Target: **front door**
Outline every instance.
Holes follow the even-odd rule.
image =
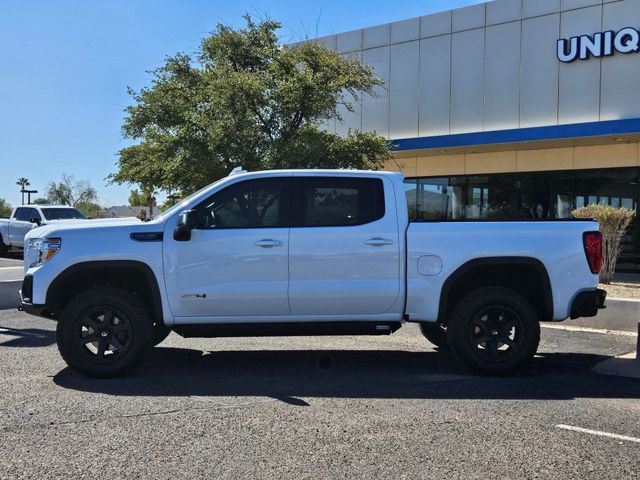
[[[175,241],[169,231],[165,237],[164,269],[169,301],[175,317],[184,317],[183,323],[188,322],[190,317],[256,316],[261,317],[289,315],[287,292],[288,282],[288,208],[289,204],[287,178],[265,178],[238,182],[214,194],[195,208],[200,216],[199,226],[193,230],[189,241]]]
[[[29,221],[30,208],[26,207],[20,207],[16,209],[14,218],[10,220],[9,229],[9,241],[14,246],[23,247],[24,239],[25,235],[36,226]]]
[[[295,315],[367,315],[388,313],[397,301],[400,293],[400,238],[396,211],[394,207],[385,209],[385,205],[395,205],[393,186],[389,180],[371,177],[319,176],[298,177],[294,175],[292,182],[293,213],[290,237],[290,279],[289,296],[291,313]]]

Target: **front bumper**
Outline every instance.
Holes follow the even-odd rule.
[[[592,291],[585,291],[578,293],[578,294],[573,301],[571,308],[570,318],[573,319],[584,317],[592,317],[596,316],[599,310],[607,307],[604,305],[607,293],[601,289],[597,289]]]
[[[19,293],[20,299],[20,303],[17,310],[24,311],[32,315],[40,316],[49,318],[51,315],[47,306],[35,304],[32,303],[33,285],[33,277],[30,275],[26,275],[23,280],[22,287]]]

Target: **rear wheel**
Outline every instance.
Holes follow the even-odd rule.
[[[147,312],[139,298],[127,290],[110,287],[99,287],[79,294],[65,307],[60,316],[56,331],[58,347],[63,358],[70,367],[85,375],[95,377],[113,377],[121,375],[141,360],[154,343],[154,328]]]
[[[424,337],[430,342],[441,349],[449,349],[446,326],[445,327],[438,323],[423,323],[419,326]]]
[[[524,368],[533,358],[537,350],[540,338],[540,325],[536,311],[528,300],[515,291],[497,287],[489,287],[473,291],[465,296],[454,308],[447,325],[448,341],[453,354],[465,367],[482,374],[495,375],[508,375]]]
[[[171,333],[171,329],[162,323],[155,323],[153,326],[154,333],[154,337],[153,346],[156,346],[165,340],[170,333]]]

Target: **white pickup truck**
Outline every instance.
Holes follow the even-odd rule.
[[[81,212],[74,208],[69,206],[51,205],[24,205],[13,209],[10,218],[6,219],[0,219],[0,257],[6,255],[11,248],[22,249],[25,235],[34,228],[53,222],[64,220],[85,219],[85,216]]]
[[[441,348],[450,348],[462,365],[479,373],[505,375],[523,368],[537,352],[541,323],[594,315],[604,306],[605,292],[597,288],[601,257],[601,238],[596,221],[452,221],[410,222],[402,174],[367,171],[293,170],[233,174],[199,191],[148,223],[81,222],[63,225],[48,225],[28,232],[20,309],[57,320],[57,342],[62,356],[73,369],[91,376],[116,376],[141,360],[144,354],[173,331],[184,337],[312,335],[388,335],[407,322],[418,322],[425,336]]]

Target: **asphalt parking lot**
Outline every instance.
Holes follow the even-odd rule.
[[[637,478],[640,473],[640,428],[640,380],[589,373],[590,367],[608,356],[633,350],[636,338],[626,335],[544,329],[540,354],[526,373],[510,378],[481,378],[460,370],[449,355],[432,349],[411,324],[390,337],[342,337],[185,340],[173,334],[157,348],[143,366],[126,379],[87,380],[67,368],[57,353],[54,336],[55,323],[12,310],[1,310],[0,315],[0,446],[0,478],[443,478]],[[558,424],[632,437],[624,440],[557,428]]]

